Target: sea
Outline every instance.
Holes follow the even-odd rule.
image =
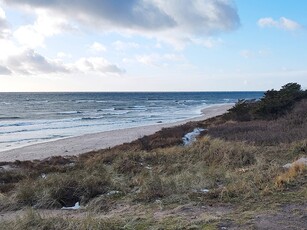
[[[201,115],[201,110],[207,107],[219,104],[234,103],[241,99],[258,99],[262,97],[264,92],[178,92],[130,93],[104,93],[98,92],[96,93],[0,93],[0,151],[5,151],[29,145],[70,137],[99,132],[129,128],[160,123],[169,123],[196,117]]]

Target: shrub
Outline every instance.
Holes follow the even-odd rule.
[[[302,91],[300,85],[296,83],[289,83],[283,86],[282,86],[281,90],[277,91],[273,90],[270,90],[266,92],[264,97],[259,102],[255,111],[256,116],[260,118],[269,119],[274,119],[283,115],[287,112],[293,108],[294,104],[307,96],[306,91]]]
[[[225,118],[240,121],[250,121],[253,117],[252,110],[255,106],[256,102],[255,100],[239,100],[235,105],[235,106],[228,110],[230,112],[224,116]]]
[[[292,110],[295,104],[305,98],[307,98],[307,91],[302,90],[300,85],[296,83],[289,83],[281,87],[280,91],[272,90],[268,90],[260,100],[261,101],[249,100],[251,101],[243,100],[239,100],[234,107],[230,109],[228,114],[223,117],[229,119],[240,121],[247,121],[255,119],[263,119],[270,120],[275,119],[283,115]]]
[[[247,122],[233,123],[225,123],[218,126],[213,127],[209,128],[208,133],[211,136],[217,138],[222,138],[228,141],[247,141],[250,143],[255,143],[259,145],[273,145],[281,143],[290,143],[294,141],[299,141],[305,139],[307,135],[307,100],[305,99],[297,103],[296,103],[292,111],[288,113],[284,116],[274,120],[255,120]]]

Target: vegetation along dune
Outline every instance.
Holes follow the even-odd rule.
[[[240,230],[307,230],[307,16],[307,0],[67,0],[0,0],[0,230],[167,230],[171,229]]]
[[[306,229],[307,223],[306,213],[307,205],[307,170],[306,166],[307,148],[307,93],[296,83],[285,84],[280,90],[268,90],[260,100],[254,101],[241,100],[225,114],[202,121],[192,121],[182,125],[163,129],[154,134],[142,137],[137,140],[110,148],[94,151],[77,156],[55,156],[43,160],[2,162],[0,172],[0,189],[1,229]],[[183,145],[183,137],[196,128],[202,131],[193,143]]]

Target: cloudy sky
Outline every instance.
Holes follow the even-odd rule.
[[[297,82],[307,89],[307,19],[306,15],[307,1],[273,0],[110,0],[0,0],[0,91],[192,91],[259,90],[276,89],[288,82]]]

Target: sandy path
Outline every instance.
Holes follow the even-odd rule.
[[[203,115],[199,117],[173,123],[160,124],[124,129],[84,135],[44,143],[36,144],[11,150],[0,152],[0,161],[6,161],[42,159],[53,156],[59,156],[76,155],[95,150],[104,149],[135,140],[143,136],[153,134],[163,128],[170,127],[183,124],[189,121],[193,121],[204,120],[224,113],[234,105],[232,104],[226,104],[222,105],[217,105],[206,108],[202,111]]]

